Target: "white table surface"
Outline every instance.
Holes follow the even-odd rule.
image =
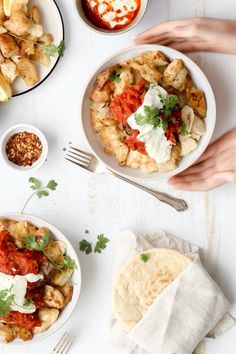
[[[83,148],[88,148],[80,126],[80,100],[83,87],[89,73],[99,62],[116,50],[131,45],[135,34],[163,20],[198,15],[231,18],[235,17],[235,0],[229,0],[150,0],[147,12],[139,25],[129,32],[115,37],[103,36],[91,32],[80,22],[74,6],[74,0],[57,0],[63,15],[66,31],[66,51],[57,68],[46,82],[32,92],[21,97],[12,99],[10,103],[0,106],[0,135],[15,123],[27,123],[36,125],[44,131],[49,141],[49,153],[48,160],[39,171],[29,174],[20,174],[10,170],[0,163],[0,211],[20,211],[30,191],[28,178],[32,175],[45,182],[54,178],[58,183],[58,189],[47,198],[41,200],[34,198],[28,206],[26,211],[46,219],[57,226],[70,239],[78,251],[78,242],[84,235],[84,230],[88,228],[95,237],[99,233],[104,233],[109,236],[120,230],[129,229],[141,234],[162,229],[197,244],[204,250],[206,267],[217,280],[232,304],[232,314],[236,315],[236,287],[235,276],[236,262],[235,215],[236,185],[227,185],[207,193],[190,193],[173,191],[165,182],[147,182],[152,186],[186,199],[189,205],[189,210],[179,215],[168,206],[161,204],[152,197],[110,176],[104,175],[92,175],[65,161],[63,149],[71,142]],[[109,344],[109,311],[112,264],[112,235],[110,245],[102,255],[93,255],[87,256],[78,252],[81,264],[83,281],[79,304],[70,320],[54,335],[35,345],[25,345],[20,347],[4,346],[0,345],[0,352],[6,354],[36,354],[47,353],[56,340],[66,329],[71,331],[77,336],[69,352],[76,354],[114,354],[118,352]],[[200,66],[206,74],[214,90],[217,103],[217,122],[214,138],[235,126],[236,106],[235,92],[236,88],[236,61],[234,56],[197,53],[190,55]],[[235,354],[236,340],[234,327],[219,339],[207,341],[207,354]]]

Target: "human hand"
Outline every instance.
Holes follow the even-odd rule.
[[[201,51],[222,52],[232,54],[236,54],[236,20],[226,20],[207,18],[192,18],[190,19],[164,22],[138,35],[134,40],[136,44],[155,43],[168,46],[183,52]]]
[[[236,183],[236,128],[235,128],[221,137],[209,146],[207,149],[197,162],[197,163],[178,175],[170,178],[169,182],[174,188],[179,189],[193,191],[207,191],[223,184],[227,182]]]

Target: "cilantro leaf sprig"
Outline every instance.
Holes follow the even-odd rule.
[[[40,252],[45,252],[45,248],[49,241],[50,237],[50,236],[49,232],[46,232],[37,240],[35,236],[31,235],[28,236],[23,239],[23,242],[26,247],[31,250],[42,251]]]
[[[63,256],[63,264],[58,264],[54,262],[45,249],[47,245],[50,240],[50,234],[49,232],[45,232],[41,237],[37,238],[33,235],[29,235],[25,237],[24,236],[23,242],[25,247],[31,250],[34,250],[39,251],[44,253],[44,254],[53,265],[59,270],[61,270],[67,268],[72,268],[76,270],[77,266],[75,262],[70,256],[66,255]]]
[[[14,294],[11,294],[11,289],[5,289],[0,291],[0,318],[8,316],[11,309],[12,304],[13,305],[15,297]]]
[[[102,234],[101,234],[97,236],[96,244],[95,245],[91,242],[87,241],[86,239],[82,239],[79,243],[79,247],[80,251],[85,252],[87,255],[93,253],[91,252],[98,253],[102,253],[102,252],[107,246],[107,245],[110,240]]]
[[[145,105],[144,108],[144,114],[136,113],[135,116],[135,120],[137,124],[142,125],[149,124],[154,126],[155,128],[158,127],[162,128],[164,132],[166,132],[168,128],[168,119],[178,102],[178,97],[175,95],[171,95],[166,97],[162,95],[159,93],[158,95],[163,106],[164,107],[160,108],[153,106],[149,106]]]
[[[24,38],[21,37],[12,33],[8,33],[10,36],[23,41],[25,42],[29,42],[42,48],[43,49],[45,54],[49,59],[54,56],[58,55],[59,57],[63,57],[65,49],[65,44],[64,40],[61,40],[59,44],[60,45],[50,44],[48,45],[40,43],[39,42]]]
[[[140,254],[141,261],[142,260],[145,264],[150,258],[150,254],[148,253],[144,253]]]
[[[60,57],[63,57],[65,49],[65,42],[62,40],[58,46],[54,45],[56,44],[44,45],[44,47],[45,55],[49,58],[50,58],[57,55]]]
[[[178,130],[181,136],[185,136],[189,134],[189,130],[188,132],[186,125],[182,120],[181,122],[181,126],[180,124],[179,130]]]
[[[94,248],[94,252],[97,253],[101,253],[103,249],[104,250],[107,246],[107,242],[108,244],[109,240],[108,238],[103,235],[105,234],[102,234],[97,236],[97,240],[96,244]]]
[[[121,80],[120,75],[123,70],[123,67],[119,67],[115,72],[110,75],[110,80],[114,81],[115,83],[119,83]]]
[[[49,196],[50,192],[51,191],[55,191],[57,187],[58,183],[54,180],[50,180],[44,187],[42,184],[39,180],[34,177],[30,177],[29,179],[29,183],[31,183],[31,184],[30,188],[34,190],[34,191],[29,197],[26,201],[22,209],[21,213],[22,215],[27,205],[31,199],[34,195],[38,196],[38,198],[46,197]]]

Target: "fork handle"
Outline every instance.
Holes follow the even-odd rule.
[[[157,198],[158,200],[167,204],[174,208],[179,212],[182,212],[188,209],[187,203],[182,199],[179,199],[171,196],[165,193],[159,192],[146,187],[137,183],[111,171],[110,171],[114,176],[134,186],[143,190]]]

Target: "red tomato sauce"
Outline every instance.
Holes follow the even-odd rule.
[[[41,322],[38,316],[38,312],[37,311],[31,314],[25,314],[15,311],[10,311],[9,316],[0,319],[7,323],[13,323],[21,327],[29,329],[32,329],[36,327],[41,325]]]
[[[125,89],[121,95],[118,95],[114,97],[111,101],[110,107],[112,111],[113,114],[118,122],[124,126],[127,124],[127,120],[129,116],[133,113],[141,106],[146,92],[144,87],[146,82],[144,81],[146,80],[142,80],[137,83],[138,84],[132,85],[131,85]]]
[[[26,295],[26,299],[31,299],[34,303],[36,307],[37,308],[41,308],[45,306],[45,304],[43,300],[44,292],[44,286],[40,286],[33,289],[28,288],[27,291]]]
[[[147,153],[145,147],[145,143],[138,140],[137,137],[139,133],[139,131],[137,130],[133,130],[132,128],[132,135],[126,137],[125,141],[127,145],[128,145],[130,149],[135,151],[136,150],[141,153],[147,155]]]
[[[165,134],[166,137],[168,141],[169,141],[174,145],[176,145],[177,141],[178,131],[180,127],[181,123],[181,111],[173,111],[171,114],[171,119],[168,124],[168,128],[166,133]]]
[[[98,4],[94,5],[96,6],[91,6],[91,1],[89,0],[86,0],[82,1],[82,8],[85,15],[88,20],[95,26],[101,29],[111,30],[115,30],[123,28],[128,26],[135,19],[139,12],[140,8],[140,0],[135,0],[137,7],[135,11],[130,11],[123,16],[119,15],[121,10],[116,10],[115,12],[111,4],[107,4],[105,0],[104,3],[106,3],[107,9],[106,10],[103,14],[110,11],[114,12],[118,15],[114,18],[114,21],[118,22],[127,17],[127,22],[126,20],[125,24],[121,24],[117,23],[116,27],[111,27],[110,23],[104,20],[99,12],[98,8],[99,2],[95,0],[92,1]]]
[[[25,249],[21,250],[16,246],[14,238],[10,235],[8,231],[4,230],[0,230],[0,272],[10,275],[25,275],[29,273],[38,274],[40,265],[46,260],[46,256],[42,252]]]

